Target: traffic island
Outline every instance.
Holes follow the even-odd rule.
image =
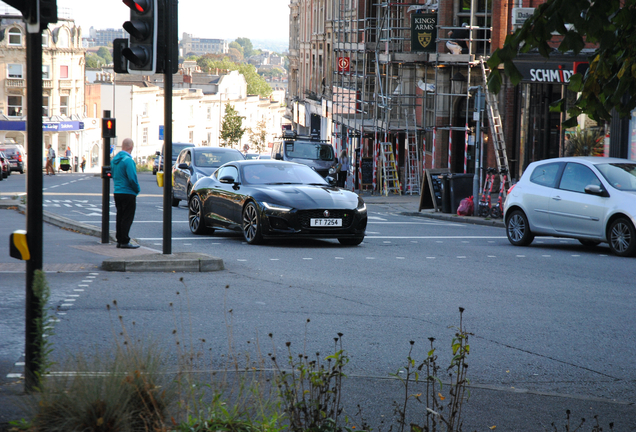
[[[222,259],[199,253],[182,252],[168,255],[156,253],[132,256],[124,258],[120,257],[108,259],[103,262],[101,268],[106,271],[131,272],[208,272],[224,270],[224,264]]]

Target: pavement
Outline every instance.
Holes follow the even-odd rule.
[[[100,268],[107,271],[134,272],[202,272],[219,271],[225,268],[221,258],[199,253],[186,253],[164,254],[159,251],[141,246],[139,249],[122,249],[116,248],[115,232],[111,231],[109,237],[111,243],[75,246],[89,253],[108,257],[102,261]],[[421,208],[420,195],[401,195],[393,194],[387,195],[373,194],[367,191],[363,191],[359,193],[367,204],[373,204],[383,206],[389,211],[407,216],[422,217],[454,222],[504,227],[502,219],[495,219],[444,213],[431,208]],[[101,239],[102,232],[100,227],[80,222],[45,211],[43,211],[43,222],[63,229],[95,237]],[[24,214],[26,207],[21,196],[0,196],[0,209],[13,209]],[[0,270],[10,265],[0,263]],[[17,264],[13,266],[23,268],[23,264]]]

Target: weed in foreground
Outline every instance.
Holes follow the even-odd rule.
[[[576,425],[576,421],[572,419],[570,410],[566,410],[566,422],[563,427],[563,431],[568,432],[576,432],[581,431],[586,422],[586,418],[581,418],[580,422]],[[593,417],[595,422],[589,432],[601,432],[604,430],[600,425],[597,414]],[[552,423],[550,430],[556,432],[560,431],[555,423]],[[609,430],[612,431],[614,430],[614,424],[609,422]]]

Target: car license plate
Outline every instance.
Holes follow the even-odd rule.
[[[342,225],[342,219],[338,218],[311,218],[310,221],[310,226],[313,227],[324,227],[328,226],[341,227]]]
[[[13,166],[17,167],[17,162],[10,162],[10,165]]]

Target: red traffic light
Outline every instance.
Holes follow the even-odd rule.
[[[113,118],[102,118],[102,138],[112,138],[116,137],[116,126],[115,119]]]
[[[150,2],[147,0],[122,0],[125,5],[132,9],[133,9],[139,13],[142,14],[146,12],[150,9]]]

